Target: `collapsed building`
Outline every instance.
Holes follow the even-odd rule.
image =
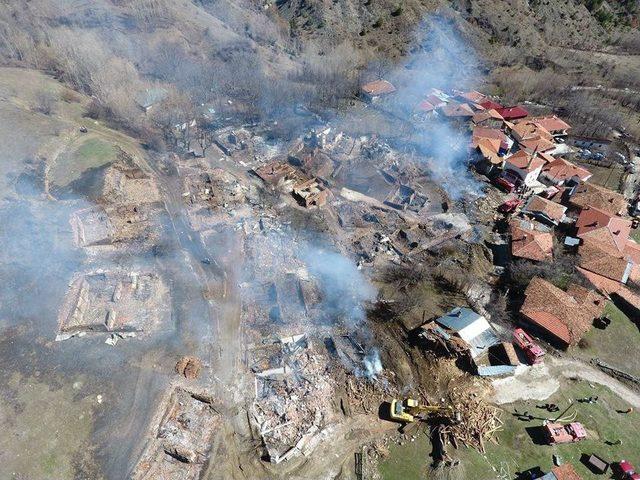
[[[129,204],[116,205],[104,207],[96,206],[80,210],[73,213],[70,220],[74,237],[74,243],[79,247],[86,248],[112,245],[119,242],[143,242],[147,244],[153,244],[159,235],[159,210],[153,206],[148,204],[135,205]]]
[[[280,161],[275,161],[257,168],[253,172],[268,185],[274,188],[280,189],[292,194],[292,195],[299,203],[307,208],[314,207],[320,207],[325,205],[330,194],[329,190],[318,178],[309,178],[290,164]]]
[[[56,340],[63,340],[74,336],[109,333],[123,335],[154,332],[163,325],[168,325],[171,316],[169,303],[170,289],[156,273],[146,272],[95,271],[78,276],[71,283],[58,316],[59,330]]]
[[[131,475],[131,480],[151,480],[161,478],[165,480],[198,480],[209,459],[212,437],[222,422],[221,416],[217,411],[212,398],[206,393],[189,391],[181,387],[175,387],[170,392],[156,414],[152,429],[151,439]]]
[[[197,231],[205,230],[233,218],[240,218],[251,213],[246,203],[252,198],[251,186],[241,180],[236,176],[220,168],[211,169],[200,166],[196,168],[185,169],[182,196],[187,206],[187,211],[191,227]]]
[[[326,365],[321,356],[313,352],[312,342],[303,334],[280,338],[272,344],[255,347],[251,350],[251,370],[255,372],[255,400],[251,409],[251,413],[269,459],[273,463],[279,463],[300,454],[308,456],[319,440],[318,436],[325,424],[327,415],[330,411],[333,388],[326,377]]]

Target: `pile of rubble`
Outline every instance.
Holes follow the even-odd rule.
[[[160,478],[170,480],[195,480],[199,478],[208,459],[212,438],[222,419],[215,409],[213,399],[206,394],[189,391],[179,387],[172,390],[161,407],[156,413],[151,435],[152,439],[143,453],[131,476],[132,480],[148,480]]]
[[[279,463],[299,454],[307,455],[314,446],[313,439],[323,428],[327,413],[331,408],[330,402],[333,395],[333,388],[328,379],[327,365],[322,355],[314,353],[312,344],[303,334],[279,339],[276,343],[269,345],[264,365],[269,368],[255,373],[255,401],[251,409],[252,416],[270,461],[274,463]]]
[[[170,311],[169,288],[160,276],[152,272],[128,272],[96,270],[77,277],[72,281],[59,313],[59,333],[55,340],[64,340],[74,336],[82,336],[89,333],[132,334],[156,330],[160,325],[168,323],[171,316]]]
[[[485,453],[485,444],[488,440],[497,443],[495,436],[497,432],[501,430],[503,423],[500,417],[502,411],[497,408],[490,405],[477,395],[471,394],[467,394],[456,396],[454,392],[453,398],[457,409],[460,413],[463,421],[442,427],[439,432],[444,444],[448,441],[457,449],[459,444],[476,449],[482,453]]]

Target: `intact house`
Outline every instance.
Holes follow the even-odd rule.
[[[369,102],[373,102],[377,100],[381,97],[394,93],[396,89],[393,84],[386,80],[381,79],[375,81],[369,82],[361,86],[361,91],[362,97]]]
[[[455,91],[454,93],[456,98],[463,102],[467,102],[473,104],[482,105],[480,104],[487,99],[486,95],[476,91],[461,92]]]
[[[564,220],[567,208],[564,206],[544,198],[538,195],[532,195],[521,210],[523,214],[537,219],[545,224],[556,226]]]
[[[570,285],[565,291],[538,277],[534,277],[525,291],[525,300],[520,310],[523,320],[536,330],[544,334],[549,341],[563,348],[576,345],[591,328],[594,319],[601,315],[605,304],[604,297],[596,292],[574,284]]]
[[[473,125],[477,126],[481,126],[491,128],[501,128],[504,122],[503,117],[494,109],[488,109],[477,113],[472,117],[472,121]]]
[[[452,331],[469,345],[469,351],[472,358],[476,358],[486,352],[490,346],[496,345],[500,342],[495,332],[485,317],[468,308],[461,307],[457,307],[435,321],[440,325]]]
[[[476,113],[470,105],[466,103],[450,103],[440,109],[443,115],[449,119],[453,120],[462,119],[468,119],[473,117]]]
[[[571,130],[571,126],[556,116],[554,114],[553,116],[549,116],[529,118],[526,121],[537,124],[539,126],[550,133],[555,137],[563,137],[567,135],[570,128]]]
[[[521,150],[505,159],[504,169],[515,173],[522,181],[526,187],[530,188],[538,183],[538,178],[546,162],[541,156],[535,153],[531,154]]]
[[[592,241],[602,245],[606,250],[614,252],[622,252],[629,239],[631,228],[631,221],[627,219],[613,215],[607,212],[591,206],[587,206],[581,212],[576,222],[577,236],[584,241]]]
[[[618,306],[633,317],[637,317],[640,313],[640,297],[628,286],[631,284],[640,285],[640,246],[636,242],[629,238],[631,223],[628,219],[622,218],[592,207],[586,207],[576,221],[577,235],[581,242],[579,249],[580,261],[578,269],[596,288],[604,294],[611,297]]]
[[[530,153],[547,153],[551,154],[557,147],[552,134],[543,127],[536,123],[528,120],[524,120],[516,124],[510,124],[509,129],[512,136],[518,143],[522,149]]]
[[[540,176],[540,180],[551,185],[561,186],[568,182],[572,181],[575,184],[586,181],[592,177],[592,173],[587,170],[561,158],[555,158],[543,167]]]
[[[528,116],[529,112],[521,106],[511,106],[509,107],[502,107],[496,108],[497,112],[507,121],[513,121],[518,119],[522,119]]]
[[[484,174],[488,174],[495,169],[502,168],[505,156],[508,154],[513,144],[513,140],[508,137],[501,131],[497,129],[480,126],[476,126],[473,130],[472,135],[471,147],[474,152],[476,157],[475,164],[477,170]]]
[[[627,209],[628,203],[624,196],[616,192],[592,183],[583,182],[571,189],[569,196],[568,203],[569,207],[575,210],[581,210],[589,206],[593,207],[606,212],[612,215],[623,215]]]
[[[511,240],[511,256],[540,262],[553,260],[553,236],[550,229],[539,223],[520,218],[513,218],[509,225],[509,229]]]

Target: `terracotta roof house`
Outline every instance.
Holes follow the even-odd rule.
[[[632,272],[634,265],[633,261],[622,253],[611,249],[599,242],[591,240],[587,240],[579,247],[580,263],[580,267],[585,270],[608,279],[625,284],[628,280]]]
[[[550,472],[539,478],[539,480],[582,480],[582,477],[579,476],[572,465],[568,463],[566,463],[559,466],[553,467]]]
[[[394,85],[387,81],[382,79],[374,81],[362,85],[361,90],[364,97],[370,101],[371,101],[379,97],[393,93],[397,90]]]
[[[502,115],[504,119],[509,121],[524,118],[528,116],[529,112],[520,106],[511,106],[509,107],[504,107],[496,109],[500,115]]]
[[[495,139],[501,141],[507,141],[507,137],[501,130],[493,128],[489,128],[482,126],[474,126],[472,133],[472,145],[478,140],[483,138],[488,139]]]
[[[439,108],[445,106],[448,102],[444,100],[443,99],[432,93],[426,97],[425,100],[427,102],[434,106],[435,108]]]
[[[529,120],[525,120],[514,125],[511,129],[511,133],[514,139],[525,149],[531,152],[548,152],[553,150],[557,147],[554,142],[552,134],[541,126]]]
[[[536,228],[534,222],[527,221],[522,219],[515,219],[510,222],[511,250],[512,256],[537,261],[543,261],[552,260],[553,256],[553,234],[547,229],[542,229]]]
[[[548,224],[557,225],[564,219],[567,208],[564,206],[544,198],[538,195],[533,195],[527,202],[522,209],[523,213],[534,217],[544,223]]]
[[[585,181],[592,177],[591,172],[564,159],[560,158],[557,158],[546,164],[543,168],[540,177],[545,180],[554,185],[562,185],[570,179],[574,178],[580,181]]]
[[[640,296],[625,285],[616,280],[614,280],[577,266],[577,270],[600,292],[604,295],[611,298],[618,307],[632,318],[640,317]]]
[[[457,104],[452,103],[445,106],[440,110],[445,116],[450,118],[471,117],[476,113],[474,111],[467,103]]]
[[[623,253],[626,257],[632,261],[634,265],[629,278],[634,282],[640,284],[640,245],[634,241],[635,240],[630,239],[625,246]]]
[[[570,196],[569,205],[577,209],[582,209],[588,206],[591,206],[613,215],[619,215],[624,214],[627,208],[627,202],[624,196],[616,192],[592,183],[582,183],[575,187],[575,188]]]
[[[428,101],[427,100],[423,100],[418,106],[417,108],[420,112],[425,113],[429,113],[435,111],[436,107]]]
[[[545,161],[538,155],[534,154],[530,154],[522,150],[521,150],[505,159],[505,170],[510,170],[517,174],[523,181],[526,186],[530,187],[536,183],[544,165],[545,165]]]
[[[521,315],[531,324],[548,334],[559,345],[566,347],[577,344],[580,340],[591,328],[593,319],[601,315],[605,303],[604,298],[595,292],[576,285],[571,285],[566,292],[538,277],[534,277],[525,291],[525,301],[520,310]]]
[[[482,158],[489,162],[492,165],[498,166],[503,164],[503,157],[500,153],[500,148],[502,144],[499,140],[493,139],[480,139],[475,143],[477,143],[476,148],[480,154]]]
[[[585,241],[590,240],[601,244],[603,248],[613,252],[616,250],[620,253],[624,251],[625,246],[628,242],[631,229],[631,221],[611,214],[607,212],[591,206],[586,206],[581,212],[576,222],[577,236]]]
[[[483,101],[485,101],[487,97],[483,94],[479,92],[475,91],[470,91],[468,92],[456,92],[456,97],[462,100],[462,101],[479,104],[481,105]]]
[[[480,102],[480,105],[484,107],[486,110],[491,109],[498,110],[503,109],[502,105],[490,99],[483,100],[485,101]]]
[[[502,125],[503,119],[501,115],[494,109],[489,109],[477,113],[472,117],[472,121],[474,125],[480,125],[492,127],[498,127]]]
[[[571,126],[556,116],[550,116],[529,118],[526,120],[536,124],[540,126],[555,136],[562,136],[567,135],[567,131],[572,128]]]

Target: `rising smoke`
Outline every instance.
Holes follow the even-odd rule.
[[[413,115],[417,106],[428,94],[434,88],[447,92],[477,88],[480,66],[477,56],[469,42],[464,40],[461,32],[452,21],[442,16],[431,16],[417,29],[412,53],[404,64],[389,72],[389,77],[398,87],[398,91],[394,94],[392,107],[405,117]],[[423,123],[418,123],[417,130],[412,136],[414,147],[423,158],[434,180],[440,183],[454,201],[467,196],[477,196],[482,194],[481,184],[473,177],[467,166],[469,135],[457,129],[441,116],[436,116]]]

